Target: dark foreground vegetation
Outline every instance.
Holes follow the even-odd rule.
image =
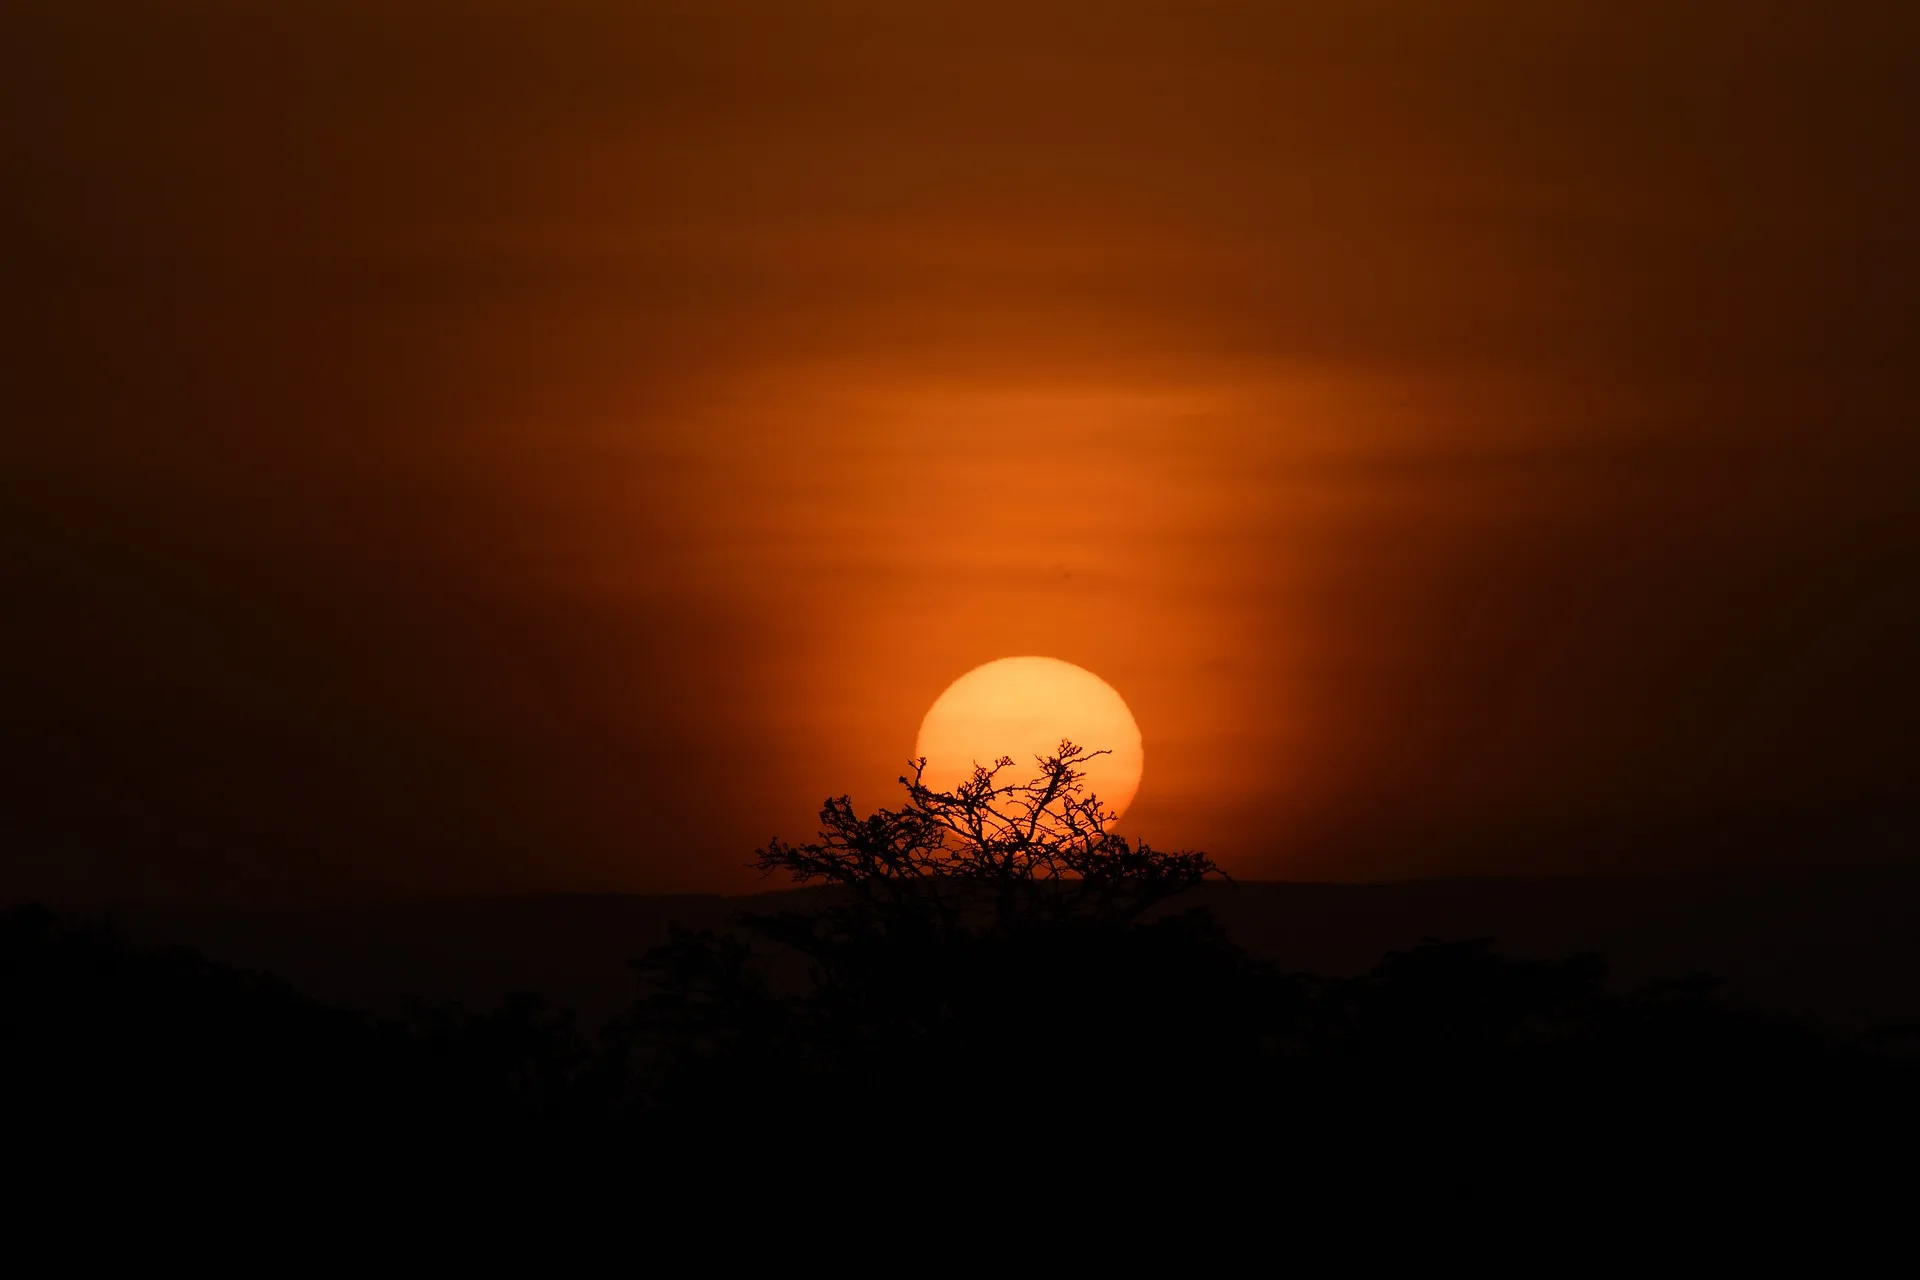
[[[1264,1161],[1532,1150],[1648,1149],[1716,1162],[1821,1146],[1852,1151],[1902,1148],[1920,1088],[1920,1064],[1892,1035],[1844,1036],[1719,1004],[1701,981],[1610,993],[1597,957],[1521,961],[1481,941],[1430,942],[1385,956],[1369,973],[1337,980],[1283,972],[1237,947],[1207,912],[1179,910],[1178,895],[1218,872],[1201,854],[1164,854],[1106,835],[1066,748],[1037,782],[1004,787],[990,770],[956,795],[935,796],[910,783],[909,806],[860,819],[841,800],[828,804],[820,843],[763,850],[762,866],[830,889],[793,910],[738,918],[731,930],[680,934],[639,961],[629,1014],[595,1029],[528,997],[481,1014],[429,1009],[400,1021],[326,1007],[277,982],[177,951],[144,950],[29,907],[0,916],[0,1073],[15,1132],[266,1144],[281,1151],[312,1143],[443,1154],[555,1145],[612,1152],[698,1151],[723,1161],[823,1142],[843,1152],[1104,1149]]]

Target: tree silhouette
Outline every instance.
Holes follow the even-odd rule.
[[[641,963],[653,993],[642,1005],[643,1038],[662,1047],[663,1114],[709,1113],[719,1098],[732,1110],[762,1105],[762,1124],[807,1123],[793,1099],[861,1109],[931,1098],[982,1117],[1013,1114],[1048,1092],[1071,1087],[1083,1101],[1100,1096],[1118,1105],[1143,1079],[1197,1077],[1205,1061],[1252,1060],[1249,1010],[1263,1007],[1259,969],[1205,912],[1145,918],[1152,909],[1222,873],[1203,852],[1164,852],[1114,833],[1115,816],[1086,785],[1084,765],[1100,755],[1065,740],[1030,779],[1014,781],[1010,757],[980,767],[950,792],[927,786],[923,758],[901,779],[907,803],[862,818],[845,795],[824,803],[818,840],[798,845],[775,839],[757,853],[754,866],[816,890],[771,913],[740,913],[731,932],[681,933]]]
[[[797,884],[838,886],[856,915],[882,911],[899,922],[993,929],[1065,919],[1129,920],[1223,872],[1202,852],[1163,852],[1112,831],[1116,817],[1086,785],[1085,763],[1102,755],[1063,739],[1055,755],[1038,759],[1039,773],[1028,781],[1009,781],[1010,756],[976,768],[952,791],[937,791],[925,784],[926,759],[912,761],[913,773],[898,780],[908,793],[907,805],[860,818],[846,795],[825,802],[818,841],[798,846],[776,839],[758,852],[754,865],[767,874],[785,873]]]

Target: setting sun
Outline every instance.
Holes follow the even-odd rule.
[[[914,755],[928,760],[923,782],[938,791],[951,790],[969,775],[976,764],[988,766],[1002,756],[1011,757],[1024,780],[1036,758],[1052,756],[1065,738],[1092,752],[1110,752],[1087,761],[1085,771],[1088,787],[1114,815],[1123,814],[1136,795],[1143,772],[1143,746],[1139,728],[1121,695],[1095,674],[1065,661],[1041,656],[1019,656],[989,662],[966,673],[950,685],[927,712],[919,731]]]

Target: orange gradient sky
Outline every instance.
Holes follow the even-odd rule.
[[[1122,827],[1161,846],[1205,848],[1236,876],[1332,879],[1899,855],[1920,827],[1910,763],[1919,708],[1912,299],[1920,282],[1916,24],[1907,5],[1553,4],[1498,0],[1336,4],[540,2],[533,0],[19,0],[0,17],[4,303],[0,512],[13,709],[0,733],[16,787],[2,888],[67,897],[300,900],[556,889],[751,889],[754,846],[807,834],[824,795],[890,803],[922,714],[951,679],[993,657],[1046,653],[1093,670],[1123,693],[1144,732],[1147,778]]]

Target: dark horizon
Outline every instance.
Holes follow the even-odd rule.
[[[1445,878],[1389,883],[1267,882],[1215,883],[1170,901],[1171,915],[1198,908],[1219,921],[1233,942],[1287,970],[1345,979],[1432,938],[1460,946],[1480,938],[1502,955],[1548,961],[1593,954],[1606,964],[1612,990],[1703,976],[1718,1000],[1850,1035],[1877,1026],[1920,1025],[1920,866],[1683,872],[1555,878]],[[488,1010],[515,993],[530,993],[593,1024],[626,1011],[636,992],[629,962],[669,940],[669,926],[724,930],[742,914],[813,910],[833,895],[771,884],[748,895],[565,893],[374,904],[291,904],[273,908],[70,905],[54,908],[57,918],[147,947],[186,946],[220,962],[273,975],[326,1002],[395,1017],[418,1005]]]

